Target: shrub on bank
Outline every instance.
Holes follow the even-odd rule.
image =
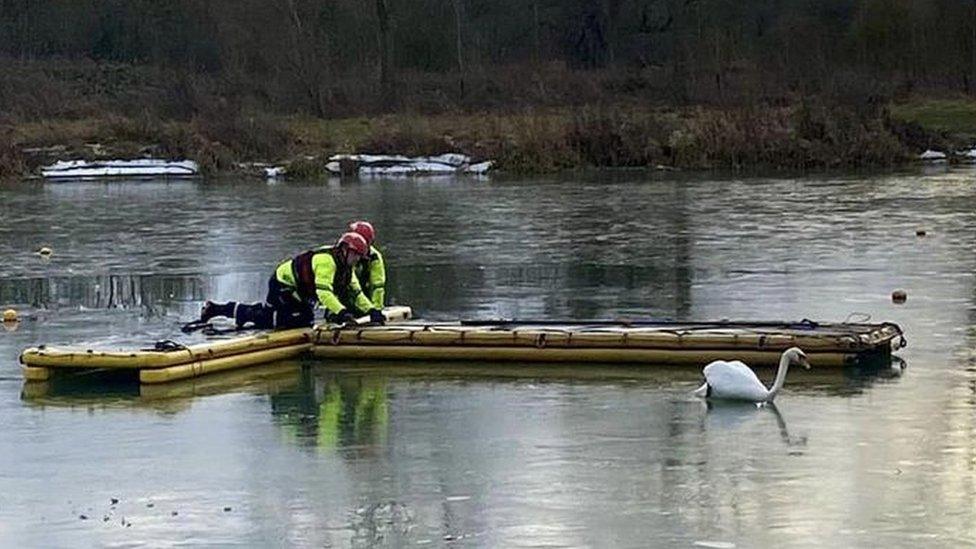
[[[206,173],[236,170],[240,162],[262,161],[287,163],[291,176],[319,177],[323,162],[305,157],[323,158],[341,151],[417,155],[431,155],[455,150],[479,159],[495,159],[497,169],[513,173],[543,173],[590,167],[636,167],[664,165],[690,169],[807,169],[891,165],[910,160],[925,132],[908,139],[882,107],[809,101],[795,106],[770,106],[668,109],[633,105],[603,106],[510,113],[455,114],[423,117],[404,115],[370,119],[300,121],[263,114],[243,114],[234,110],[200,113],[188,121],[165,120],[147,113],[135,117],[109,116],[81,121],[52,121],[16,127],[21,137],[12,141],[24,146],[68,144],[68,155],[80,150],[93,155],[87,143],[105,144],[99,154],[145,155],[196,160]],[[22,164],[7,160],[8,169],[25,169]]]
[[[293,142],[293,137],[279,120],[269,115],[258,113],[252,114],[220,110],[195,117],[191,124],[192,130],[206,141],[226,147],[240,160],[272,160],[286,156]]]
[[[447,139],[445,135],[432,128],[430,124],[415,120],[411,123],[403,124],[383,124],[373,130],[359,146],[361,152],[380,154],[400,154],[410,156],[423,156],[436,155],[453,150],[454,144]]]
[[[27,168],[26,161],[20,148],[16,146],[11,138],[11,131],[0,128],[0,179],[17,176],[23,174]]]
[[[486,126],[482,147],[484,155],[495,160],[500,170],[516,173],[544,173],[579,167],[579,160],[567,143],[566,124],[565,117],[534,113],[528,115],[516,116],[506,120],[497,120],[489,122]]]
[[[286,173],[288,177],[305,180],[310,180],[322,178],[326,174],[325,163],[322,159],[312,156],[303,156],[288,163],[286,167]]]
[[[215,113],[208,116],[199,114],[188,122],[176,121],[165,121],[147,114],[135,118],[110,117],[103,136],[117,154],[148,154],[155,157],[192,159],[198,163],[205,174],[234,170],[240,162],[260,160],[271,161],[287,157],[293,144],[294,139],[279,120],[264,114],[250,116],[232,113]],[[133,143],[142,145],[134,148]]]
[[[603,167],[650,166],[666,162],[668,159],[663,146],[672,130],[671,124],[663,116],[653,112],[636,110],[629,112],[618,109],[585,108],[575,113],[568,129],[566,143],[574,152],[582,165]]]
[[[745,108],[719,111],[699,109],[672,138],[670,144],[675,165],[683,167],[739,169],[749,167],[795,169],[892,165],[907,160],[910,152],[887,127],[883,112],[863,113],[849,107],[833,105],[804,105],[792,108]]]

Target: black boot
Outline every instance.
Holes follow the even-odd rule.
[[[206,301],[201,310],[200,317],[200,321],[205,323],[215,317],[221,316],[224,317],[233,317],[235,308],[238,304],[234,301],[223,304],[221,304],[210,301]]]

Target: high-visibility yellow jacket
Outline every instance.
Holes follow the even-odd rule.
[[[355,269],[356,278],[361,282],[363,292],[371,302],[373,307],[382,310],[385,300],[385,285],[386,279],[384,259],[381,253],[375,246],[371,246],[369,255],[363,258],[357,265]]]
[[[336,251],[331,247],[323,247],[316,250],[307,251],[279,264],[276,270],[276,279],[284,285],[293,288],[297,297],[302,301],[317,303],[334,314],[340,313],[345,307],[340,300],[339,295],[353,295],[355,307],[363,314],[373,307],[371,303],[364,294],[356,275],[351,268],[343,266],[335,257]]]

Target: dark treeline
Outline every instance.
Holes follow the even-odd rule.
[[[545,172],[591,166],[659,166],[679,168],[795,168],[888,166],[909,160],[928,147],[955,150],[970,146],[976,134],[976,110],[958,96],[976,94],[976,0],[0,0],[0,176],[27,173],[53,158],[153,155],[195,159],[209,172],[231,171],[252,160],[283,162],[294,177],[321,175],[325,158],[335,152],[437,153],[453,150],[496,160],[499,170]],[[913,110],[913,103],[964,103],[963,110]],[[972,124],[961,123],[953,112],[969,113]],[[954,134],[940,129],[952,118]]]
[[[48,74],[69,65],[148,67],[162,72],[140,77],[151,80],[167,75],[159,85],[190,111],[204,80],[215,94],[278,113],[300,112],[317,116],[401,110],[435,111],[469,107],[573,104],[624,96],[678,104],[707,103],[779,102],[813,94],[890,94],[921,89],[972,92],[976,86],[976,2],[949,0],[0,0],[0,51],[15,74],[27,64],[48,63]],[[21,107],[16,96],[37,92],[30,78],[9,78],[0,91],[0,106],[9,113]],[[36,116],[50,109],[35,106]]]

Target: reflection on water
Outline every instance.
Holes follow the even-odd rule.
[[[21,394],[23,400],[33,406],[78,408],[107,406],[152,409],[162,411],[185,409],[197,397],[246,392],[265,395],[273,395],[286,390],[292,390],[298,385],[303,364],[295,359],[271,364],[213,374],[201,377],[162,384],[140,384],[134,372],[104,370],[75,376],[54,376],[49,381],[23,383]]]
[[[310,366],[301,370],[298,386],[293,390],[273,395],[271,399],[272,411],[287,438],[300,446],[322,450],[353,449],[364,451],[374,450],[385,442],[389,411],[385,379],[371,376],[337,375],[316,375]]]
[[[95,309],[118,308],[143,308],[149,316],[156,310],[174,302],[191,301],[197,302],[205,298],[204,287],[199,277],[140,275],[106,275],[102,276],[51,277],[24,279],[0,279],[0,303],[24,305],[36,309],[81,308]]]
[[[172,418],[177,424],[162,431],[166,438],[196,415],[203,421],[226,421],[216,410],[196,410],[206,397],[256,396],[256,418],[269,417],[276,430],[251,441],[265,452],[280,443],[327,459],[328,481],[312,474],[322,488],[303,488],[291,503],[296,512],[309,512],[338,491],[353,499],[341,518],[303,524],[302,544],[418,543],[449,536],[494,546],[516,538],[536,544],[587,542],[588,537],[569,539],[546,530],[526,531],[514,526],[527,515],[538,521],[565,520],[583,493],[596,502],[587,508],[586,528],[608,523],[638,533],[642,527],[621,522],[613,501],[624,497],[657,512],[689,504],[683,490],[728,476],[720,455],[746,460],[748,453],[798,457],[829,442],[811,436],[811,422],[802,420],[797,435],[777,407],[703,402],[690,396],[698,378],[691,370],[577,366],[426,364],[404,363],[314,364],[291,361],[158,386],[140,386],[132,380],[117,379],[105,384],[84,379],[63,383],[25,384],[25,402],[50,412],[65,410],[104,414],[129,408]],[[793,378],[801,393],[785,392],[780,408],[794,409],[797,399],[811,398],[846,379],[839,371]],[[506,528],[496,532],[470,512],[485,512],[503,505]],[[290,470],[263,469],[270,481],[292,486]],[[196,507],[192,492],[172,500],[185,513]],[[271,521],[295,519],[277,509],[264,518]],[[152,519],[145,510],[128,515],[132,521]],[[97,395],[98,386],[104,386],[111,394]],[[764,496],[744,492],[747,501]],[[401,486],[394,496],[388,486]],[[44,388],[30,395],[28,387]]]
[[[706,429],[717,431],[723,436],[729,436],[747,424],[770,414],[775,420],[780,438],[787,447],[801,447],[806,445],[807,441],[806,436],[798,437],[791,436],[785,419],[775,403],[770,403],[759,405],[754,403],[716,400],[704,401],[707,409],[706,424]]]
[[[386,402],[386,397],[378,398],[388,378],[454,382],[503,381],[527,380],[532,382],[615,383],[691,386],[701,381],[701,373],[695,369],[676,365],[599,364],[587,363],[543,363],[444,361],[367,361],[323,363],[312,359],[283,361],[162,384],[140,384],[134,372],[104,370],[68,376],[55,376],[44,382],[23,381],[21,396],[25,401],[44,406],[100,404],[111,401],[116,405],[151,405],[158,402],[240,392],[270,395],[273,414],[282,418],[315,419],[325,408],[337,412],[364,398],[370,402]],[[789,388],[798,394],[852,396],[862,393],[876,382],[886,382],[897,379],[906,367],[904,360],[894,356],[894,365],[881,368],[852,367],[843,369],[799,370],[789,373]],[[763,378],[772,378],[775,372],[774,368],[758,368],[757,373]],[[352,408],[360,414],[366,405],[358,404]],[[720,406],[738,404],[715,401]],[[310,436],[316,439],[314,427]]]
[[[652,316],[659,319],[672,319],[687,305],[659,297],[669,295],[665,286],[644,281],[658,279],[661,273],[640,267],[610,266],[542,266],[524,267],[505,265],[458,268],[446,264],[422,267],[398,266],[395,277],[388,285],[392,303],[410,304],[417,312],[431,318],[457,319],[457,311],[470,311],[466,316],[479,317],[485,299],[477,287],[505,287],[515,294],[523,294],[527,312],[540,314],[527,304],[545,296],[539,305],[545,313],[575,318],[591,318],[607,314],[597,303],[599,299],[588,297],[596,288],[619,287],[657,300],[660,313]],[[198,275],[113,275],[0,279],[0,303],[18,307],[29,318],[36,316],[50,317],[52,311],[62,316],[83,315],[90,309],[136,309],[144,318],[167,317],[188,319],[195,316],[202,301],[216,295],[253,300],[264,299],[260,289],[266,283],[267,275],[261,271],[230,276]],[[495,313],[495,307],[484,310],[489,314]],[[440,285],[427,284],[434,278]],[[172,337],[180,333],[173,329]]]
[[[34,182],[0,187],[0,306],[14,305],[29,318],[0,336],[0,539],[12,546],[294,545],[299,546],[687,546],[703,541],[747,547],[963,546],[976,544],[976,366],[976,280],[976,191],[972,171],[951,170],[930,174],[737,180],[603,173],[556,181],[433,180],[265,184],[253,181],[46,184]],[[855,312],[901,324],[911,342],[900,354],[912,367],[792,372],[775,408],[708,408],[690,393],[700,382],[700,368],[638,368],[632,366],[290,362],[160,386],[139,386],[131,380],[23,384],[16,358],[22,348],[45,343],[114,342],[143,347],[162,337],[184,340],[178,323],[195,315],[203,298],[260,300],[275,262],[312,245],[331,241],[349,219],[373,219],[390,266],[389,295],[428,318],[493,317],[843,320]],[[908,291],[906,304],[891,303],[893,289]],[[55,250],[49,261],[34,254],[41,245]],[[757,371],[768,382],[775,372]]]

